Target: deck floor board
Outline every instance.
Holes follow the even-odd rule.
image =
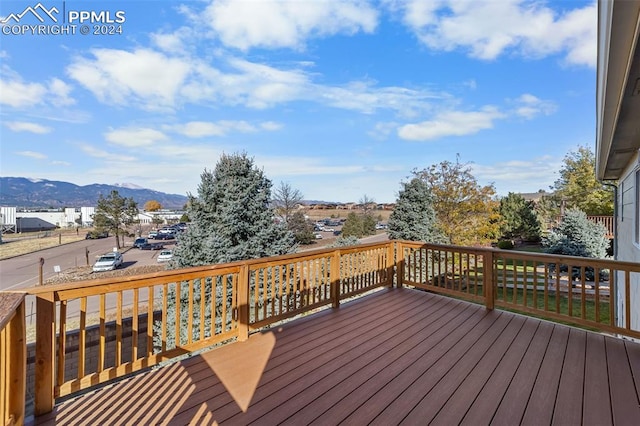
[[[430,293],[408,289],[383,289],[377,293],[253,334],[248,341],[229,344],[176,363],[128,378],[56,405],[53,412],[36,418],[36,424],[80,425],[85,424],[320,424],[471,424],[626,424],[639,419],[638,389],[640,385],[640,344],[501,311],[486,311],[484,307]]]

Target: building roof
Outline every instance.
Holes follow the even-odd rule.
[[[640,127],[638,126],[640,114],[640,2],[636,1],[618,0],[602,1],[598,1],[598,52],[597,75],[597,114],[596,169],[597,178],[603,180],[617,180],[633,157],[640,148]]]

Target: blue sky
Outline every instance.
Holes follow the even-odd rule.
[[[96,183],[132,183],[147,188],[177,194],[195,193],[204,168],[213,169],[221,153],[247,152],[274,183],[288,182],[308,199],[345,202],[359,200],[365,194],[379,202],[394,202],[400,185],[412,172],[446,160],[469,162],[480,184],[493,183],[499,194],[545,190],[556,180],[564,155],[581,145],[594,146],[597,9],[595,1],[456,0],[358,1],[242,1],[228,0],[173,2],[149,1],[44,1],[1,1],[0,15],[6,23],[0,36],[0,175],[68,181],[80,185]],[[29,6],[38,10],[47,27],[75,25],[75,34],[35,35],[21,26],[40,24],[31,12],[15,20]],[[96,12],[81,24],[71,12]],[[122,34],[92,34],[93,30],[118,31]],[[79,33],[85,24],[91,34]],[[56,21],[41,12],[47,9]]]

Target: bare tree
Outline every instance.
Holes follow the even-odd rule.
[[[368,194],[364,194],[360,200],[359,199],[359,203],[363,206],[363,211],[365,215],[371,210],[372,210],[372,206],[375,202],[375,200],[367,195]]]
[[[274,209],[277,215],[281,217],[285,225],[288,225],[290,219],[296,209],[297,205],[301,203],[303,199],[302,193],[297,189],[292,188],[288,182],[283,182],[281,181],[279,186],[274,191],[273,199]]]

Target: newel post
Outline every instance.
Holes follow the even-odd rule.
[[[396,284],[398,288],[403,288],[404,276],[405,263],[404,254],[404,249],[402,243],[398,240],[396,243]]]
[[[494,288],[494,260],[493,251],[487,250],[483,255],[483,282],[485,301],[485,305],[488,310],[493,310],[494,308],[495,297]]]
[[[394,280],[395,250],[395,245],[393,241],[390,241],[387,246],[386,267],[387,276],[388,284],[389,288],[393,288],[394,284]]]
[[[335,249],[331,258],[330,267],[330,278],[331,280],[330,285],[331,299],[333,308],[338,308],[340,304],[340,259],[341,255],[339,249]]]
[[[35,415],[41,415],[52,411],[55,399],[54,391],[55,363],[55,304],[53,291],[48,293],[38,294],[36,300],[37,317],[36,326],[35,369]]]
[[[249,267],[245,262],[240,268],[238,284],[238,293],[237,302],[238,306],[236,307],[238,314],[238,341],[247,341],[249,334],[249,290],[250,286],[249,277]]]

